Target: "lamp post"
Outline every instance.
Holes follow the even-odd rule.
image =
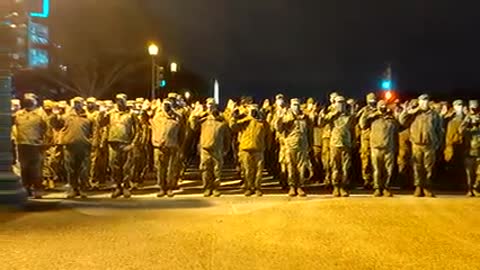
[[[151,76],[151,96],[153,101],[155,98],[155,83],[156,85],[155,78],[155,66],[156,66],[155,62],[155,58],[158,54],[159,50],[158,46],[154,44],[150,44],[148,48],[149,55],[151,56],[152,65]]]

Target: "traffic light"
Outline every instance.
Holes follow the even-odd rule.
[[[166,87],[166,83],[167,84],[165,79],[161,79],[163,80],[160,80],[158,84],[160,85],[158,86],[162,88]]]
[[[391,80],[385,80],[383,81],[382,82],[382,89],[385,90],[390,90],[391,88]]]

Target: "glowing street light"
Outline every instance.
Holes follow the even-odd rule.
[[[186,100],[189,100],[191,97],[191,93],[188,91],[186,91],[184,95]]]
[[[156,81],[155,77],[156,69],[155,56],[157,56],[159,52],[159,50],[158,46],[152,43],[153,44],[150,44],[148,48],[148,52],[151,57],[152,62],[151,77],[151,94],[152,100],[155,99],[155,85]]]
[[[151,56],[155,56],[158,55],[159,49],[157,45],[153,44],[151,44],[150,46],[149,44],[148,51]]]
[[[178,67],[177,63],[173,62],[170,64],[170,70],[173,74],[174,73],[178,71]]]

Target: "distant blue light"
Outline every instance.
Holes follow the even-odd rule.
[[[34,12],[30,13],[31,18],[32,17],[47,18],[49,17],[50,5],[50,0],[42,0],[43,2],[42,7],[42,11],[43,12],[39,13]]]
[[[382,84],[382,89],[388,90],[391,89],[391,81],[387,80],[385,81],[383,81]]]
[[[162,88],[166,86],[166,80],[161,80],[160,83],[160,87],[162,87]]]

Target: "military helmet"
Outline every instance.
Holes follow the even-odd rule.
[[[293,105],[300,105],[301,101],[300,103],[300,99],[296,98],[294,98],[290,100],[290,103]]]
[[[90,97],[86,99],[86,102],[89,103],[96,103],[97,101],[95,97]]]
[[[315,102],[314,98],[310,97],[309,97],[306,102],[308,104],[314,104]]]
[[[206,104],[215,105],[216,105],[215,99],[213,98],[207,98],[206,100]]]
[[[143,98],[136,98],[135,101],[137,103],[142,103],[146,100]]]
[[[377,108],[383,108],[387,106],[387,102],[386,101],[382,99],[383,100],[379,100],[377,104]]]
[[[20,106],[21,103],[19,99],[11,99],[11,104],[13,105]]]
[[[275,98],[276,100],[281,99],[285,99],[285,96],[284,95],[280,93],[281,94],[277,94]]]
[[[419,100],[429,100],[430,99],[428,94],[423,94],[419,96],[418,99]]]
[[[345,102],[345,98],[342,96],[339,95],[335,97],[335,102]]]
[[[74,102],[84,102],[84,99],[81,97],[78,96],[71,99],[72,104]]]
[[[354,105],[355,104],[355,100],[351,98],[347,100],[346,103],[350,105]]]
[[[177,99],[177,93],[171,92],[172,93],[168,93],[167,98],[173,99]]]
[[[463,106],[463,101],[461,100],[456,100],[453,102],[453,106]]]
[[[43,101],[43,107],[46,108],[52,108],[54,104],[55,103],[51,100],[47,100],[49,99]]]
[[[475,109],[479,107],[479,103],[478,100],[469,100],[469,108],[471,108]]]
[[[336,92],[332,92],[333,93],[330,93],[329,97],[331,98],[329,99],[335,100],[336,97],[340,95]]]
[[[25,93],[24,95],[24,99],[32,99],[37,100],[39,99],[37,95],[33,93],[29,92],[30,93]]]
[[[118,93],[120,94],[117,94],[115,98],[118,99],[124,100],[126,101],[128,97],[127,96],[127,95],[123,93]]]
[[[376,94],[372,92],[370,94],[369,92],[366,96],[366,99],[367,103],[374,102],[376,101]]]

